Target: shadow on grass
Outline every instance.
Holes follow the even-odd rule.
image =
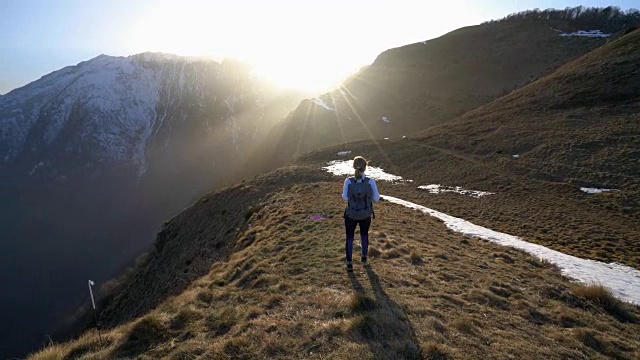
[[[416,337],[415,331],[407,316],[395,302],[391,300],[382,287],[377,275],[369,266],[365,266],[365,270],[373,291],[373,299],[368,295],[354,273],[347,273],[355,292],[351,300],[350,307],[355,316],[350,328],[352,334],[357,341],[367,342],[374,359],[423,359],[422,352]]]
[[[359,281],[355,276],[354,272],[347,272],[353,288],[357,295],[365,296],[365,292],[364,289]]]

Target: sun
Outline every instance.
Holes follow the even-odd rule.
[[[460,19],[468,23],[475,12],[467,0],[452,0],[434,7],[428,2],[413,0],[399,0],[393,2],[325,0],[320,4],[315,2],[275,0],[266,1],[250,0],[218,1],[196,0],[156,0],[129,30],[127,49],[132,52],[157,51],[189,56],[209,56],[219,60],[233,58],[250,64],[257,75],[264,77],[281,86],[298,88],[310,91],[323,91],[335,86],[363,66],[372,63],[378,54],[390,48],[424,40],[460,26],[442,14],[444,7],[451,7]]]
[[[340,37],[342,29],[299,18],[288,18],[287,14],[295,4],[284,7],[283,3],[264,4],[260,2],[252,3],[251,11],[247,9],[247,1],[225,3],[193,0],[185,0],[180,2],[166,1],[157,4],[131,29],[128,47],[132,52],[157,51],[187,56],[208,56],[216,59],[233,58],[249,64],[257,76],[262,77],[280,86],[318,92],[329,90],[360,67],[371,61],[370,57],[354,61],[353,56],[349,56],[349,49],[332,40]],[[292,9],[299,12],[304,10]]]
[[[251,63],[256,75],[282,87],[299,89],[306,91],[319,93],[328,91],[338,86],[340,82],[357,70],[349,68],[348,64],[334,64],[329,61],[321,61],[327,59],[312,59],[308,60],[291,58],[287,59],[285,55],[285,59],[257,59]]]

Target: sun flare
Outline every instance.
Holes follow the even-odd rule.
[[[327,0],[320,5],[307,2],[272,1],[266,2],[243,0],[224,2],[197,0],[170,1],[164,0],[153,5],[131,30],[128,47],[133,52],[158,51],[189,56],[208,56],[220,60],[226,57],[246,62],[253,68],[255,73],[281,86],[298,88],[310,91],[324,91],[336,85],[363,66],[372,63],[380,52],[390,47],[402,45],[397,43],[397,34],[406,34],[406,43],[422,41],[456,25],[443,23],[433,6],[423,13],[424,2],[401,0],[391,10],[382,2],[349,1]],[[469,13],[467,20],[473,13],[464,0],[451,0]],[[407,21],[397,21],[401,15]],[[390,20],[395,20],[392,27]]]

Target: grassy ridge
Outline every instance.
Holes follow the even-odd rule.
[[[357,263],[355,273],[349,276],[343,269],[343,241],[342,204],[339,199],[341,184],[337,181],[320,181],[294,185],[284,191],[277,191],[249,213],[246,228],[235,238],[235,248],[228,258],[214,263],[208,274],[196,280],[180,294],[168,298],[139,319],[117,327],[104,334],[101,343],[93,331],[70,343],[50,347],[30,358],[35,359],[83,358],[88,359],[126,358],[130,357],[187,359],[324,358],[328,357],[365,358],[498,358],[511,357],[578,358],[604,356],[630,359],[639,356],[640,340],[632,334],[640,333],[638,309],[621,304],[604,292],[574,285],[562,278],[555,268],[521,253],[451,232],[436,220],[406,208],[383,202],[378,205],[371,238],[371,267],[366,268]],[[387,193],[393,185],[381,184],[381,189]],[[311,220],[312,215],[328,216],[323,220]]]

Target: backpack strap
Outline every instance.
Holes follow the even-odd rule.
[[[372,218],[375,219],[375,210],[373,206],[373,201],[370,197],[368,200],[369,201],[369,205],[371,208],[372,214]],[[365,183],[369,184],[369,178],[365,176],[363,180],[363,182],[367,182]]]
[[[356,182],[356,178],[354,177],[349,177],[349,185],[354,184]],[[350,207],[349,202],[347,202],[347,208],[346,206],[344,216],[346,219],[347,215],[347,211]]]

